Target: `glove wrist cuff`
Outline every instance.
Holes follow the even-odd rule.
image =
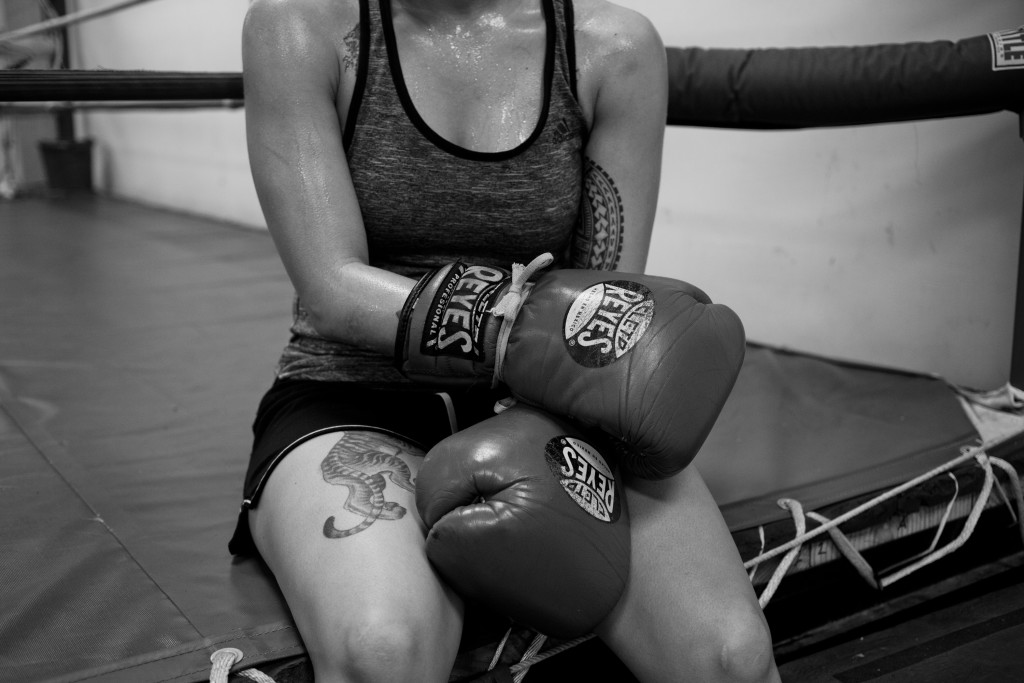
[[[488,266],[468,265],[462,262],[454,262],[425,275],[410,292],[401,311],[395,347],[395,365],[409,379],[447,385],[473,385],[483,382],[491,382],[494,373],[495,351],[501,320],[490,310],[509,288],[511,279],[507,270]]]

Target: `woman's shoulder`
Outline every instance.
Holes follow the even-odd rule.
[[[576,58],[580,98],[588,117],[592,116],[600,93],[610,89],[617,91],[639,76],[645,82],[664,82],[665,49],[659,34],[652,22],[640,13],[605,0],[573,0],[575,20]]]
[[[644,15],[632,9],[604,0],[573,0],[577,46],[583,57],[598,58],[629,53],[647,54],[654,50],[664,50],[658,32],[652,22]]]
[[[356,33],[360,17],[360,0],[252,0],[248,8],[243,26],[243,69],[249,82],[311,80],[337,87],[348,47],[347,37]]]
[[[280,35],[300,40],[304,37],[313,35],[334,36],[338,30],[349,30],[359,22],[360,14],[360,0],[251,0],[247,10],[243,30],[248,36],[259,35],[266,37]]]

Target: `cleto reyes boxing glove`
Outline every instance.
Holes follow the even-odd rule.
[[[706,438],[735,382],[744,356],[745,336],[741,322],[729,307],[713,303],[701,290],[685,282],[668,278],[616,272],[565,269],[545,271],[530,283],[531,274],[551,262],[549,254],[526,267],[515,265],[511,274],[501,269],[455,263],[424,276],[409,296],[400,317],[395,359],[402,372],[414,380],[455,383],[503,381],[517,399],[599,429],[620,440],[620,464],[626,470],[645,478],[663,478],[675,474],[689,464]]]
[[[618,602],[628,577],[630,546],[629,526],[621,486],[610,463],[598,451],[601,441],[539,410],[520,404],[445,439],[428,452],[416,479],[416,508],[429,530],[426,541],[427,556],[442,577],[462,595],[549,636],[571,638],[591,632]]]

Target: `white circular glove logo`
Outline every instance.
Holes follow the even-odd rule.
[[[594,368],[609,365],[628,353],[643,336],[654,318],[654,303],[649,289],[643,285],[632,281],[618,280],[595,284],[579,294],[567,310],[563,328],[566,345],[571,356],[581,365]]]

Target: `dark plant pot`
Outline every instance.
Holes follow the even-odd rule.
[[[79,140],[73,141],[58,140],[54,141],[41,141],[39,145],[49,189],[65,192],[91,192],[93,188],[92,167],[93,140]]]

